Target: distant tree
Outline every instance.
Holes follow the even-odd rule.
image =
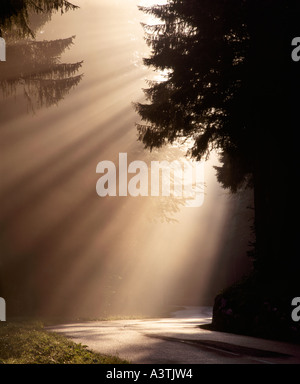
[[[3,14],[1,12],[1,20],[0,24],[6,28],[3,33],[7,42],[7,61],[1,64],[0,81],[0,86],[2,90],[2,95],[5,97],[22,92],[27,102],[28,107],[33,111],[44,106],[50,106],[57,103],[74,87],[78,85],[82,78],[82,74],[76,74],[84,62],[68,63],[61,63],[60,58],[63,52],[73,44],[75,36],[68,38],[49,41],[37,41],[32,39],[35,35],[37,30],[42,27],[44,23],[50,20],[52,12],[59,9],[63,12],[78,7],[64,0],[46,1],[18,1],[12,0],[5,3]]]
[[[57,104],[73,87],[77,86],[82,78],[82,74],[78,74],[83,62],[65,63],[60,59],[65,50],[71,47],[74,42],[74,36],[67,38],[48,41],[35,41],[36,32],[51,18],[51,13],[57,10],[65,11],[77,8],[70,3],[62,0],[51,1],[29,0],[5,0],[0,3],[0,25],[1,33],[7,43],[7,62],[0,62],[0,111],[2,112],[7,104],[4,99],[16,96],[16,101],[25,100],[27,108],[34,111],[42,107]],[[0,294],[4,296],[9,303],[9,310],[11,314],[33,316],[44,298],[40,293],[35,279],[30,272],[33,266],[39,262],[35,253],[31,254],[26,253],[12,258],[9,251],[2,247],[0,259]],[[1,230],[4,237],[5,227],[3,219]],[[9,111],[15,112],[12,101]]]
[[[60,63],[60,57],[63,51],[73,43],[74,37],[50,41],[24,41],[8,46],[7,51],[8,61],[1,67],[0,80],[0,85],[3,95],[7,97],[12,94],[16,93],[21,89],[28,103],[29,107],[33,110],[46,106],[48,107],[59,102],[72,88],[78,85],[82,78],[82,74],[76,75],[83,62],[71,63]]]
[[[299,34],[297,29],[300,6],[298,1],[270,0],[169,0],[164,6],[140,7],[142,11],[159,19],[156,25],[144,25],[146,41],[152,49],[150,57],[143,60],[145,64],[165,74],[165,81],[151,82],[145,92],[147,103],[137,103],[136,108],[143,122],[138,125],[139,138],[148,149],[157,148],[180,139],[190,138],[194,142],[187,153],[197,159],[207,158],[213,149],[219,153],[222,166],[216,167],[217,177],[224,187],[233,192],[250,185],[254,190],[256,246],[256,265],[263,269],[282,271],[283,266],[291,270],[295,256],[289,248],[292,238],[292,223],[286,217],[291,206],[281,199],[289,199],[288,190],[293,186],[289,178],[284,184],[280,178],[290,167],[294,158],[290,156],[290,141],[295,135],[293,112],[292,108],[295,104],[293,90],[297,90],[297,70],[291,60],[291,39]],[[284,258],[282,253],[289,253]]]
[[[52,13],[59,10],[63,13],[67,11],[77,9],[77,6],[65,0],[6,0],[1,2],[0,7],[0,36],[6,31],[13,31],[17,37],[29,37],[34,38],[35,36],[34,32],[29,24],[30,14],[34,13],[41,14],[46,14],[49,18]]]

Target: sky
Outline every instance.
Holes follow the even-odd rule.
[[[22,276],[20,285],[15,287],[17,297],[24,288],[40,302],[40,313],[47,315],[66,313],[83,316],[98,316],[104,312],[121,313],[152,313],[169,305],[212,305],[214,297],[222,288],[241,276],[249,267],[249,261],[245,253],[249,238],[249,211],[246,207],[247,195],[232,196],[218,185],[213,168],[218,160],[214,153],[204,166],[205,194],[201,207],[184,207],[178,199],[145,197],[99,197],[95,191],[99,176],[96,172],[97,163],[109,160],[117,164],[119,153],[127,153],[129,161],[141,160],[149,164],[152,160],[184,159],[184,148],[166,148],[149,153],[137,139],[136,125],[140,120],[133,106],[134,102],[144,101],[143,88],[147,87],[147,80],[158,78],[159,74],[144,66],[142,59],[150,53],[145,41],[141,21],[149,21],[138,9],[136,0],[117,1],[107,0],[73,0],[81,8],[63,15],[57,14],[38,32],[37,40],[52,40],[65,38],[75,35],[74,44],[63,54],[61,61],[70,63],[84,60],[80,72],[84,75],[81,81],[59,104],[34,112],[26,110],[20,96],[2,101],[2,123],[0,133],[1,167],[1,201],[5,201],[1,210],[2,233],[1,240],[5,263],[17,264],[21,260],[28,268],[19,272]]]

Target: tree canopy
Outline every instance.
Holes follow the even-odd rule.
[[[14,44],[8,46],[7,53],[9,60],[2,66],[2,70],[0,74],[0,85],[2,89],[2,93],[6,97],[16,93],[20,86],[31,110],[35,110],[44,106],[48,107],[59,102],[72,88],[78,85],[82,78],[83,74],[76,74],[82,65],[82,61],[74,63],[60,63],[60,57],[63,51],[69,47],[73,43],[74,37],[64,39],[60,39],[51,41],[33,41],[27,40]]]
[[[35,35],[29,23],[30,14],[35,13],[51,16],[52,13],[60,10],[63,13],[68,11],[77,9],[79,7],[66,0],[7,0],[1,2],[0,9],[0,37],[6,31],[12,31],[19,37],[29,37],[34,38]]]
[[[146,103],[136,103],[136,108],[142,120],[138,125],[139,139],[150,149],[188,138],[193,140],[188,154],[199,160],[207,157],[213,149],[219,153],[222,166],[216,167],[217,177],[223,186],[234,192],[246,186],[254,187],[256,246],[257,252],[269,267],[271,258],[274,265],[281,259],[283,248],[274,242],[274,236],[283,238],[284,247],[292,234],[286,227],[285,216],[288,207],[277,207],[283,193],[278,176],[290,168],[290,142],[295,134],[293,111],[295,90],[299,83],[295,66],[291,59],[291,41],[297,34],[297,18],[300,12],[300,5],[298,1],[270,0],[169,0],[167,4],[148,7],[139,7],[141,11],[156,17],[159,21],[154,25],[144,25],[146,42],[152,48],[150,57],[144,59],[144,64],[165,74],[165,81],[149,82],[149,88],[145,89]],[[279,156],[282,163],[277,162]]]
[[[46,22],[50,20],[52,12],[61,9],[62,13],[78,7],[64,0],[42,1],[21,1],[11,0],[2,5],[1,14],[0,27],[3,28],[2,32],[7,42],[7,61],[1,64],[0,81],[0,85],[4,98],[17,93],[20,89],[26,100],[29,109],[33,111],[44,106],[48,107],[59,102],[72,88],[78,85],[82,78],[83,74],[77,74],[82,65],[82,61],[74,63],[62,63],[60,58],[64,51],[69,48],[74,43],[75,35],[67,38],[50,41],[37,41],[31,38],[36,35],[36,33]]]

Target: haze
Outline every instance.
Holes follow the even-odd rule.
[[[175,199],[143,197],[114,197],[100,198],[96,192],[96,165],[105,159],[117,163],[119,153],[127,153],[131,160],[168,160],[185,156],[184,148],[168,148],[150,153],[138,142],[135,124],[139,119],[131,103],[144,99],[143,89],[147,86],[146,80],[159,76],[143,66],[142,60],[148,53],[140,23],[146,18],[137,8],[138,1],[76,0],[81,9],[62,15],[56,14],[38,33],[38,40],[52,40],[65,38],[75,35],[74,44],[62,55],[61,62],[84,62],[79,71],[84,77],[56,106],[29,111],[22,94],[2,99],[0,136],[1,156],[1,241],[4,257],[2,262],[6,271],[15,271],[10,283],[16,300],[28,308],[31,302],[36,303],[40,315],[66,315],[89,317],[110,313],[117,314],[152,314],[170,305],[211,305],[217,292],[241,275],[250,265],[246,255],[249,233],[249,211],[239,207],[246,195],[231,196],[218,185],[212,166],[217,164],[217,156],[213,156],[205,165],[205,203],[199,208],[188,208]]]

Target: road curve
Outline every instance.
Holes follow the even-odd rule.
[[[81,323],[65,324],[48,327],[49,331],[60,333],[83,345],[87,345],[89,349],[107,355],[116,355],[135,364],[300,364],[300,345],[218,332],[201,329],[199,325],[211,322],[211,307],[185,307],[184,309],[173,313],[171,318],[135,320],[93,321]]]

